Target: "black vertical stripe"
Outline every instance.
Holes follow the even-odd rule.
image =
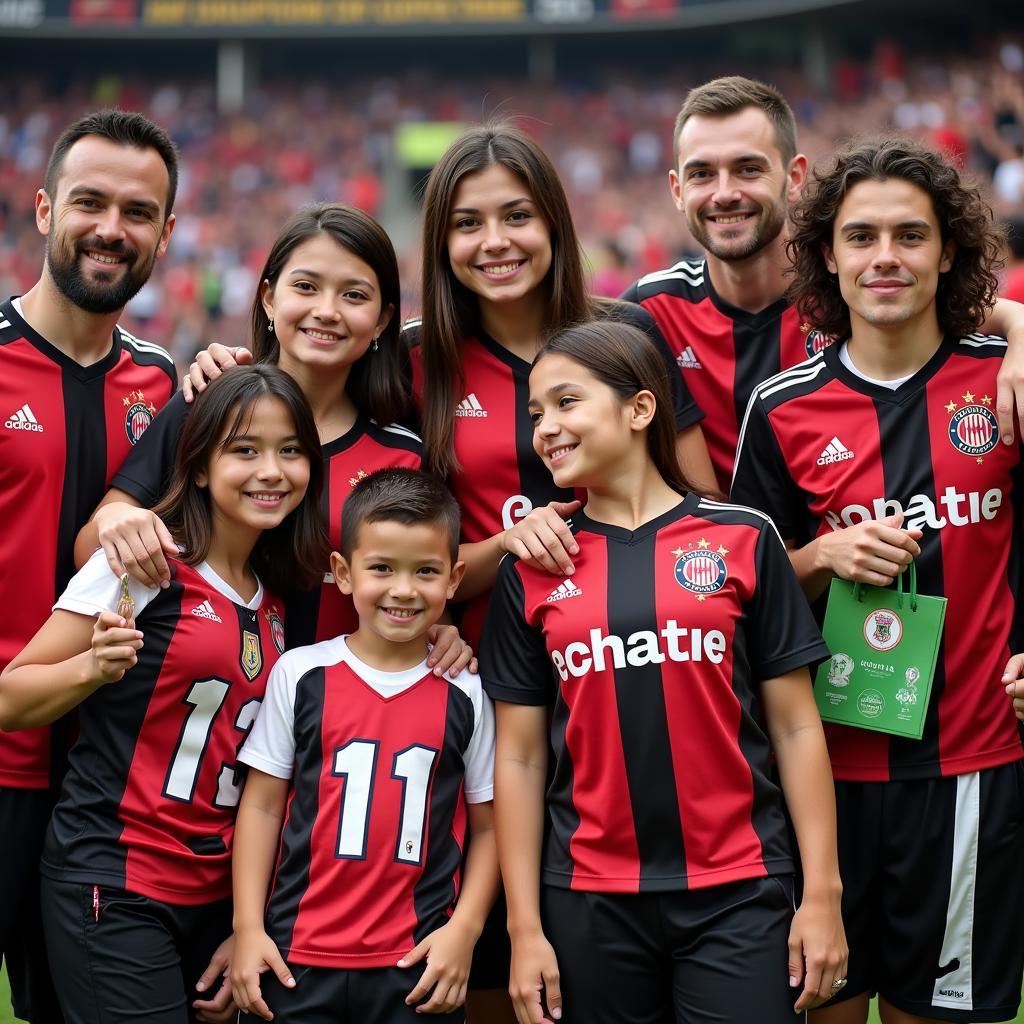
[[[267,929],[285,958],[289,957],[300,904],[309,884],[309,873],[312,856],[311,844],[312,834],[319,810],[319,797],[323,766],[321,734],[325,694],[325,669],[317,666],[297,682],[294,707],[294,733],[296,750],[304,752],[296,765],[296,771],[292,781],[292,795],[282,836],[281,854],[267,915]]]
[[[426,824],[428,831],[423,870],[413,889],[413,906],[416,919],[413,936],[414,942],[419,943],[432,931],[445,923],[447,908],[455,903],[455,879],[463,855],[452,831],[452,825],[465,774],[464,755],[472,737],[474,722],[474,710],[471,699],[458,687],[449,684],[442,749],[435,768],[428,798]]]
[[[1011,654],[1024,650],[1024,527],[1022,511],[1024,507],[1024,462],[1020,462],[1011,472],[1011,481],[1010,508],[1012,512],[1012,526],[1010,548],[1007,566],[1007,578],[1009,591],[1014,604],[1014,612],[1011,624],[1009,647]],[[1018,721],[1018,734],[1024,744],[1024,722]]]
[[[550,828],[546,830],[545,849],[543,860],[544,869],[561,878],[572,878],[574,863],[570,853],[570,843],[580,825],[580,817],[573,798],[575,784],[573,763],[566,742],[566,733],[570,714],[559,687],[556,692],[550,727],[551,748],[557,755],[553,765],[549,765],[550,788],[547,806]]]
[[[914,393],[909,401],[899,403],[878,398],[874,402],[879,428],[885,495],[905,502],[913,494],[923,494],[939,509],[928,440],[929,436],[928,407],[924,390]],[[921,763],[940,763],[939,708],[945,682],[944,641],[939,650],[932,690],[921,741],[891,736],[889,744],[889,771],[892,781],[918,776]],[[940,531],[926,526],[920,543],[921,551],[917,564],[918,586],[922,593],[940,595],[945,593]],[[914,771],[905,771],[907,765],[916,767]]]
[[[657,880],[679,875],[686,860],[671,751],[661,669],[658,664],[615,668],[615,686],[623,756],[633,813],[640,864],[640,892],[646,891],[645,879]],[[608,630],[624,644],[640,622],[652,625],[659,623],[653,582],[657,577],[655,566],[656,532],[650,532],[629,544],[608,542]]]
[[[166,656],[180,621],[184,586],[174,579],[141,613],[139,627],[145,634],[145,643],[138,653],[138,662],[119,682],[100,687],[79,707],[80,733],[69,757],[70,765],[47,839],[44,860],[54,868],[79,871],[95,869],[97,873],[125,875],[128,848],[118,842],[124,828],[118,813],[128,784],[136,747],[154,691],[158,687]],[[160,780],[153,779],[154,796],[159,794]]]
[[[733,400],[737,426],[741,426],[751,394],[757,385],[780,371],[781,331],[781,317],[773,313],[769,315],[770,322],[764,323],[763,313],[749,319],[738,315],[734,320],[733,335],[735,357],[734,386]]]

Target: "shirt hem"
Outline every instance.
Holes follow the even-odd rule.
[[[411,938],[409,947],[391,952],[378,952],[362,954],[342,953],[290,949],[284,959],[291,965],[296,965],[342,969],[365,969],[397,966],[398,961],[412,949],[415,943]]]
[[[108,872],[79,869],[58,869],[44,860],[40,864],[40,873],[46,877],[56,881],[90,884],[104,884],[171,905],[198,906],[216,903],[231,896],[231,888],[230,883],[220,886],[205,886],[201,892],[183,892],[175,890],[168,890],[127,880],[123,876]]]
[[[627,878],[611,878],[556,872],[546,868],[542,870],[542,882],[547,885],[579,891],[622,893],[683,891],[707,888],[723,884],[782,874],[792,874],[795,868],[792,858],[787,857],[684,875],[641,879],[635,876]]]
[[[31,790],[44,789],[49,788],[49,773],[0,771],[0,788]]]
[[[1024,750],[1019,744],[998,750],[959,758],[932,761],[918,765],[902,765],[898,767],[898,778],[894,780],[892,765],[851,766],[832,765],[833,777],[835,781],[868,782],[910,781],[958,776],[990,768],[998,767],[1024,759]]]

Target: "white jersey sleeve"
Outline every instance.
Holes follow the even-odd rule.
[[[93,553],[87,562],[69,582],[65,590],[54,605],[53,610],[63,610],[91,617],[97,616],[105,611],[116,611],[121,597],[121,581],[111,570],[102,549]],[[147,586],[129,577],[129,592],[135,603],[134,614],[136,620],[141,612],[160,592],[160,588]]]
[[[463,670],[452,683],[464,692],[471,700],[474,711],[474,729],[464,756],[465,771],[464,780],[464,794],[467,803],[480,803],[493,800],[493,785],[495,742],[495,720],[492,700],[483,692],[479,676]]]

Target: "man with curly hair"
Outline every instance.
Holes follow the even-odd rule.
[[[784,298],[791,268],[786,253],[788,213],[803,191],[808,159],[799,152],[795,117],[783,94],[772,85],[736,75],[704,83],[689,92],[676,118],[669,183],[673,201],[703,255],[640,278],[621,297],[640,304],[651,313],[676,356],[679,370],[707,418],[701,423],[721,489],[728,490],[742,415],[755,385],[814,354],[832,340],[824,325],[797,313]],[[1024,310],[1017,303],[1001,302],[986,325],[989,330],[1009,333],[1013,352],[1002,374],[993,405],[1006,443],[1012,440],[1014,393],[1018,410],[1024,416]]]
[[[843,910],[850,950],[848,983],[815,1016],[815,1024],[864,1024],[871,994],[878,992],[884,1024],[926,1020],[996,1021],[1014,1018],[1021,993],[1024,938],[1018,919],[1022,903],[1024,744],[1008,693],[1016,689],[1023,647],[1021,443],[1001,444],[993,403],[1006,340],[975,333],[993,304],[1001,239],[988,206],[943,156],[910,140],[891,138],[853,144],[819,172],[792,214],[790,249],[795,271],[789,297],[796,308],[839,342],[755,388],[741,431],[732,496],[773,516],[809,600],[820,598],[833,577],[887,586],[916,558],[919,592],[947,598],[946,619],[922,738],[916,741],[847,726],[825,725],[836,786]]]

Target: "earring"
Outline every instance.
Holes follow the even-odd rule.
[[[375,352],[379,350],[379,333],[378,335],[374,335],[372,345],[372,350]]]
[[[272,334],[274,330],[274,322],[271,318],[268,322],[267,331]]]

